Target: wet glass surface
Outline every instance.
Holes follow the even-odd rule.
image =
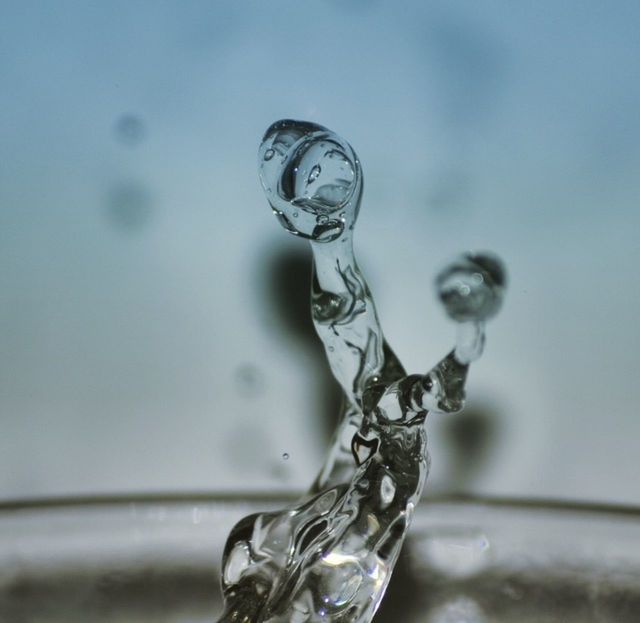
[[[381,623],[401,620],[408,623],[562,622],[629,623],[637,621],[640,610],[640,512],[635,510],[521,502],[513,503],[463,499],[430,499],[420,504],[386,597],[374,621]],[[0,620],[15,623],[57,622],[144,623],[194,623],[214,620],[222,606],[219,584],[222,549],[228,530],[240,517],[265,508],[279,508],[294,500],[283,497],[201,497],[185,498],[139,498],[5,505],[0,508]]]

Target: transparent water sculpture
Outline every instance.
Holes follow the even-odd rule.
[[[313,123],[282,119],[268,129],[259,148],[259,176],[267,198],[281,225],[289,232],[310,242],[313,254],[311,315],[332,371],[344,394],[344,409],[327,458],[309,491],[299,502],[281,511],[258,513],[241,520],[230,533],[224,552],[222,582],[226,608],[219,622],[309,623],[322,621],[363,623],[371,620],[381,603],[429,470],[425,422],[428,412],[455,413],[463,407],[468,366],[481,355],[484,345],[484,324],[500,310],[506,284],[505,271],[499,258],[486,253],[462,255],[443,269],[436,279],[436,292],[449,317],[457,324],[455,348],[426,373],[408,374],[385,340],[369,288],[357,264],[353,249],[353,234],[362,199],[363,173],[357,156],[349,144],[328,129]]]

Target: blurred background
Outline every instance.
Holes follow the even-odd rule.
[[[50,2],[5,0],[0,7],[0,498],[154,491],[260,491],[304,489],[320,466],[340,401],[310,321],[308,306],[310,254],[306,244],[286,234],[272,216],[257,181],[256,151],[264,130],[276,119],[290,117],[320,122],[346,138],[360,156],[365,175],[365,194],[356,234],[356,253],[373,291],[386,336],[410,372],[426,371],[451,348],[455,331],[436,302],[431,281],[440,266],[461,250],[490,249],[505,258],[511,284],[502,313],[489,325],[486,354],[471,370],[466,411],[455,417],[431,416],[428,425],[433,466],[428,491],[542,497],[640,504],[640,384],[639,293],[640,98],[638,2],[557,2],[321,0],[311,3],[284,1]]]

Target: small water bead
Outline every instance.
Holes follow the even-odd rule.
[[[503,263],[495,256],[486,253],[478,254],[467,253],[457,258],[446,266],[438,275],[436,279],[436,288],[438,296],[443,304],[449,317],[458,322],[483,321],[493,317],[499,310],[503,301],[506,284],[506,274]]]
[[[265,161],[270,161],[273,157],[275,154],[275,150],[270,148],[266,150],[263,157]]]
[[[289,453],[286,452],[282,454],[282,459],[286,461],[289,460],[290,456]]]

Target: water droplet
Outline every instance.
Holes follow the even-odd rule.
[[[289,460],[290,456],[289,453],[286,452],[282,454],[282,459],[286,461]]]
[[[317,180],[321,172],[321,168],[320,165],[314,165],[310,172],[307,180],[307,184],[311,184]]]
[[[500,259],[492,255],[486,254],[466,254],[459,257],[445,267],[438,275],[436,279],[436,287],[437,293],[449,317],[458,322],[481,321],[489,319],[498,312],[502,304],[506,283],[506,272]]]
[[[269,161],[272,159],[275,154],[275,150],[270,148],[266,150],[264,154],[264,159],[265,161]]]
[[[298,218],[299,214],[296,210],[295,213],[294,211],[292,215],[294,218]]]

